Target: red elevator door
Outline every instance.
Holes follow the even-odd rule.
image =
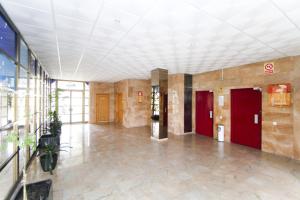
[[[255,90],[252,88],[248,89],[232,89],[231,92],[231,142],[259,149],[261,149],[261,121],[262,95],[260,90]]]
[[[205,91],[197,91],[196,94],[196,133],[207,136],[212,137],[213,137],[213,92]]]

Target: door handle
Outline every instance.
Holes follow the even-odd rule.
[[[258,114],[254,114],[254,124],[258,124],[259,120],[259,118]]]
[[[209,116],[212,120],[213,116],[213,111],[209,111]]]

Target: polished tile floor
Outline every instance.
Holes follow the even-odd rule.
[[[219,143],[209,138],[196,135],[176,136],[171,136],[168,141],[163,142],[151,141],[150,136],[150,129],[146,127],[127,129],[113,125],[99,125],[78,124],[63,126],[62,142],[73,147],[67,151],[60,153],[59,163],[52,176],[41,171],[38,160],[34,161],[29,170],[29,178],[32,182],[50,177],[54,182],[54,200],[64,199],[77,200],[119,199],[124,200],[129,199],[136,200],[151,199],[155,200],[166,199],[178,200],[189,199],[200,199],[257,200],[261,199],[276,200],[300,199],[300,163],[286,158],[272,155],[246,147],[228,143]]]

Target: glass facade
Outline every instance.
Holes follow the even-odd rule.
[[[0,12],[0,49],[8,55],[14,59],[16,59],[16,34],[15,32],[7,22]]]
[[[5,199],[10,191],[17,183],[18,178],[22,173],[22,168],[28,163],[29,159],[34,153],[32,149],[25,151],[19,149],[16,145],[6,142],[10,133],[17,133],[20,141],[24,140],[25,136],[30,133],[36,134],[36,143],[41,135],[43,130],[47,125],[48,114],[49,110],[58,110],[59,116],[64,123],[83,122],[88,121],[89,111],[89,84],[85,82],[68,81],[52,80],[42,66],[39,61],[23,39],[12,27],[7,21],[0,12],[0,146],[0,199]],[[57,92],[57,98],[54,97]]]
[[[34,152],[30,150],[26,152],[27,158],[22,157],[24,152],[20,150],[13,144],[6,142],[7,137],[13,132],[18,134],[20,140],[23,140],[25,135],[29,133],[35,133],[38,139],[41,133],[41,127],[46,127],[48,112],[48,96],[50,87],[49,76],[39,64],[39,63],[20,35],[16,34],[16,31],[11,28],[12,26],[5,20],[7,19],[0,14],[0,146],[0,199],[5,199],[11,189],[17,182],[18,177],[21,175],[23,166],[28,162],[30,157]]]
[[[58,110],[58,113],[63,123],[71,123],[86,122],[90,119],[88,118],[89,114],[89,108],[88,110],[89,102],[89,85],[85,82],[73,81],[51,80],[51,95],[52,99],[51,102],[51,106],[52,110]],[[54,97],[58,94],[57,98]]]
[[[20,64],[27,68],[28,68],[28,50],[27,45],[23,42],[25,41],[21,40],[20,45]]]
[[[13,60],[9,59],[8,57],[3,54],[0,54],[0,86],[1,88],[5,88],[13,90],[15,90],[16,84],[16,65],[15,65]]]

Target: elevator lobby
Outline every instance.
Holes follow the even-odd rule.
[[[144,199],[159,200],[207,200],[300,200],[300,0],[290,0],[99,0],[0,0],[0,200],[28,199],[63,200],[111,200],[140,200]]]

